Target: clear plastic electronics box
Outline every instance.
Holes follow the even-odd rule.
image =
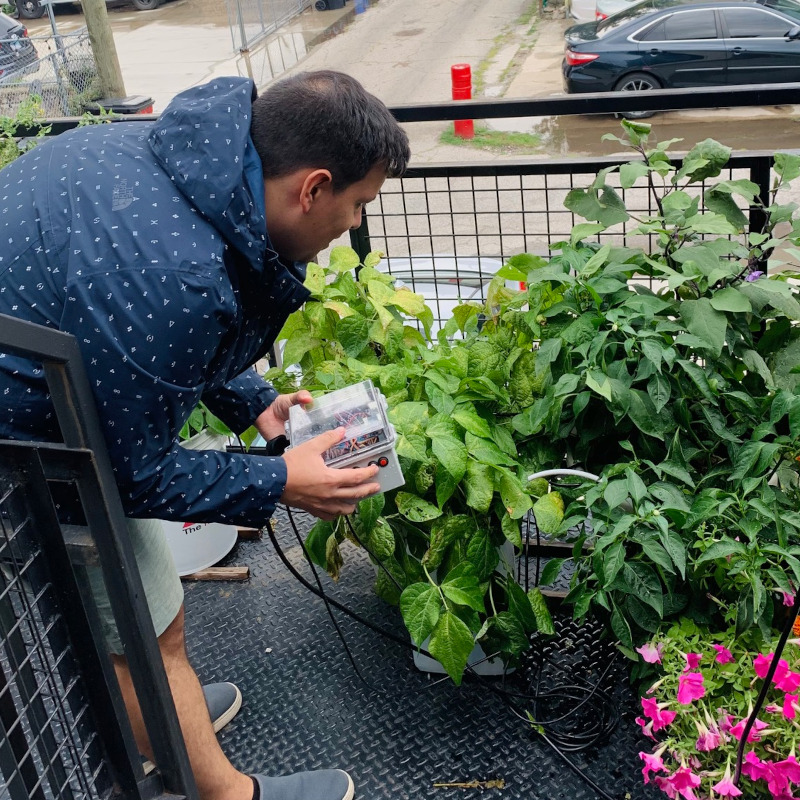
[[[387,420],[385,398],[369,379],[315,398],[312,403],[304,407],[297,405],[291,406],[289,419],[286,425],[287,437],[293,447],[321,434],[340,427],[345,427],[345,436],[341,442],[323,454],[323,458],[329,466],[337,468],[356,468],[375,464],[380,467],[377,479],[383,492],[402,486],[405,482],[395,450],[396,433],[394,427]]]

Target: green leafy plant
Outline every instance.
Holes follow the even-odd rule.
[[[528,274],[526,320],[539,343],[535,371],[545,388],[541,396],[512,420],[516,433],[557,446],[564,458],[602,476],[599,483],[585,484],[565,496],[566,513],[552,532],[573,539],[577,568],[569,597],[579,618],[591,610],[604,618],[627,651],[680,613],[720,629],[732,621],[740,635],[755,625],[769,638],[777,599],[800,586],[800,516],[797,511],[797,458],[800,453],[800,397],[797,392],[800,343],[798,290],[791,271],[765,275],[767,259],[779,249],[795,256],[800,226],[794,218],[795,205],[775,202],[779,191],[800,172],[800,157],[777,154],[772,197],[762,204],[751,181],[718,179],[731,151],[711,139],[700,143],[676,166],[666,153],[670,142],[648,147],[649,126],[624,122],[625,141],[640,159],[602,172],[588,189],[570,191],[565,205],[590,221],[577,225],[552,259]],[[610,179],[614,171],[623,190],[644,184],[656,213],[637,215],[628,210]],[[634,225],[625,242],[640,238],[641,247],[587,242],[588,237],[624,222]],[[748,219],[739,205],[760,207],[766,221],[762,230],[746,230]]]
[[[5,166],[36,145],[42,137],[46,136],[52,127],[43,123],[42,97],[35,95],[31,95],[21,101],[13,117],[5,116],[0,116],[0,168]],[[20,130],[28,131],[36,132],[26,140],[24,144],[20,144]]]
[[[528,646],[528,634],[537,629],[550,630],[552,624],[538,589],[529,596],[515,583],[507,542],[520,546],[520,521],[532,507],[525,478],[540,454],[517,447],[510,420],[533,399],[533,341],[513,309],[525,303],[524,294],[504,288],[505,279],[520,280],[526,273],[509,264],[492,284],[489,304],[508,310],[504,317],[485,317],[479,304],[461,304],[434,341],[431,337],[433,314],[420,295],[394,285],[392,278],[378,269],[380,254],[370,254],[363,266],[350,248],[335,248],[327,268],[309,264],[306,285],[313,294],[305,306],[290,317],[280,335],[286,369],[266,373],[280,391],[290,391],[300,384],[317,394],[371,378],[387,397],[406,483],[403,489],[362,501],[352,521],[318,522],[310,532],[305,545],[312,558],[337,578],[342,567],[344,540],[366,547],[379,567],[375,589],[388,602],[398,603],[414,643],[424,644],[458,683],[477,640],[487,654],[499,654],[509,662]]]

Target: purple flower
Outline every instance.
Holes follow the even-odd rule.
[[[742,791],[738,789],[731,779],[729,770],[728,768],[724,778],[712,787],[712,790],[723,797],[737,797],[742,795]]]
[[[782,601],[784,606],[792,607],[794,604],[795,598],[794,594],[785,590],[781,590],[782,597]]]
[[[702,698],[705,694],[704,681],[702,673],[696,672],[691,673],[685,673],[679,676],[679,687],[677,695],[677,699],[680,704],[685,705],[692,703],[694,700]]]
[[[745,280],[748,282],[753,282],[764,276],[765,273],[762,271],[754,271],[746,276]]]

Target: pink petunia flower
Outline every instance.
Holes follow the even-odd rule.
[[[636,717],[635,721],[641,728],[644,735],[656,742],[656,737],[654,736],[652,731],[653,727],[653,720],[648,721],[640,717]]]
[[[684,672],[691,670],[697,669],[699,665],[702,658],[701,654],[697,653],[685,653],[686,667],[684,668]]]
[[[703,677],[702,673],[696,672],[691,673],[685,673],[679,676],[679,687],[677,697],[678,702],[683,705],[687,705],[698,699],[702,698],[705,694],[705,689],[703,683]]]
[[[800,764],[792,753],[788,758],[783,761],[773,764],[772,769],[773,775],[780,773],[787,780],[792,783],[796,784],[800,783]]]
[[[732,663],[735,659],[730,651],[722,645],[716,644],[711,645],[713,646],[717,653],[715,661],[720,664]]]
[[[678,796],[685,798],[685,800],[698,800],[693,790],[700,785],[701,781],[700,777],[692,773],[691,770],[685,767],[680,767],[668,780]]]
[[[656,645],[652,643],[648,643],[640,647],[635,650],[639,652],[645,662],[662,664],[661,659],[664,647],[663,642]]]
[[[745,756],[742,765],[742,774],[754,781],[761,779],[766,779],[770,773],[771,769],[771,762],[765,762],[760,759],[754,751],[749,751]]]
[[[786,694],[784,700],[782,711],[785,718],[792,720],[796,718],[798,705],[798,694]]]
[[[786,692],[795,692],[800,686],[800,673],[789,670],[787,669],[779,678],[778,675],[779,668],[774,679],[775,686],[780,690]]]
[[[737,797],[742,795],[742,791],[731,781],[729,770],[724,778],[712,787],[712,790],[723,797]]]
[[[720,730],[724,733],[730,733],[734,724],[735,718],[731,715],[726,713],[722,713],[724,709],[717,709],[721,714],[719,720],[719,724]]]
[[[714,728],[710,729],[705,729],[705,731],[701,733],[696,743],[696,748],[698,751],[705,752],[711,751],[717,748],[720,744],[722,740],[722,735],[718,728]]]
[[[767,674],[773,658],[773,654],[766,656],[759,654],[754,660],[754,671],[758,677],[764,679]],[[788,662],[784,659],[780,659],[772,680],[777,684],[789,671],[789,667]]]
[[[757,719],[756,719],[749,733],[747,741],[752,742],[760,741],[761,737],[758,733],[768,727],[768,724]],[[747,719],[744,719],[731,728],[730,732],[737,740],[741,740],[747,721]]]
[[[654,781],[658,788],[672,800],[678,796],[677,791],[672,784],[671,779],[672,778],[656,775]]]
[[[792,593],[785,590],[781,590],[782,596],[782,601],[784,606],[793,607],[795,600],[795,595]]]
[[[644,778],[644,784],[650,783],[650,773],[660,771],[668,772],[667,768],[659,754],[663,749],[652,754],[644,752],[639,752],[639,757],[646,763],[642,769],[642,774]]]
[[[671,724],[675,718],[677,712],[666,710],[666,704],[658,704],[655,698],[641,698],[641,704],[645,716],[653,722],[652,729],[655,732]]]

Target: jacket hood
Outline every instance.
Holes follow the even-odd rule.
[[[257,93],[252,80],[227,76],[182,92],[173,99],[155,123],[149,137],[149,144],[156,158],[181,192],[192,204],[250,264],[258,272],[262,272],[268,244],[265,215],[263,209],[263,182],[260,163],[250,137],[251,107]]]

